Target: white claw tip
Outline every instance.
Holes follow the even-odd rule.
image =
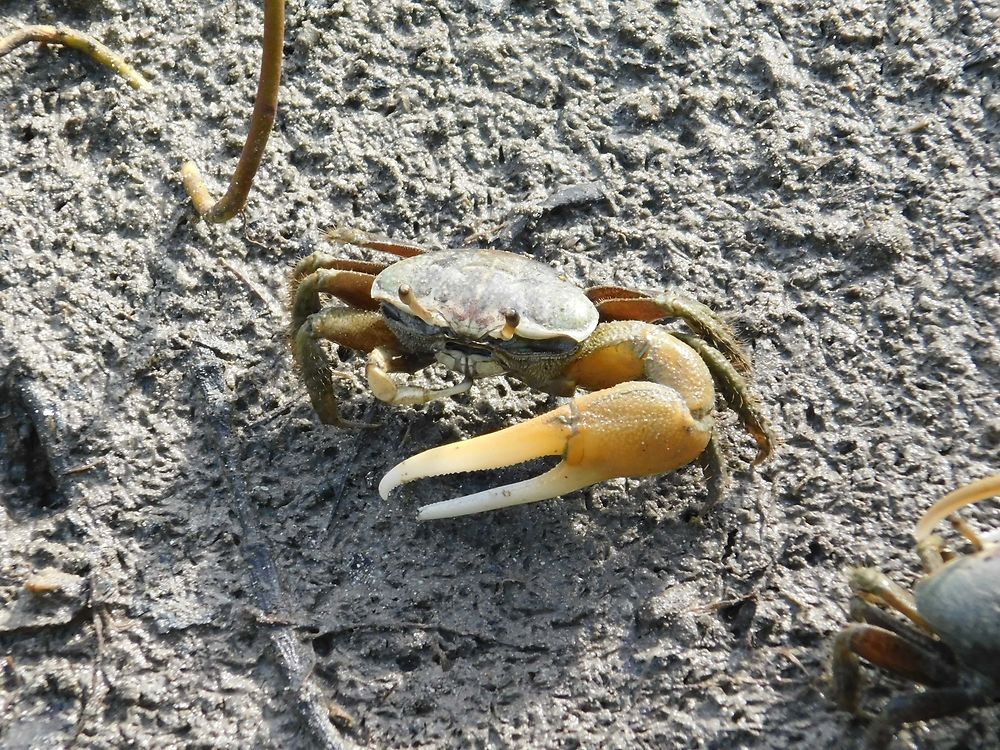
[[[400,470],[400,465],[398,464],[388,471],[379,482],[378,489],[379,494],[382,500],[387,500],[391,491],[401,484],[405,483],[404,472]]]

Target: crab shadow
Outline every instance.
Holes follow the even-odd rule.
[[[375,486],[387,467],[415,449],[454,440],[454,419],[442,418],[444,411],[469,415],[463,407],[433,405],[425,410],[380,411],[384,426],[361,436],[317,425],[303,404],[269,426],[267,435],[249,442],[244,469],[257,472],[258,497],[286,584],[289,602],[316,654],[315,673],[327,692],[356,719],[358,736],[375,745],[400,743],[400,727],[416,719],[424,739],[516,737],[542,713],[552,715],[572,703],[597,726],[615,716],[641,735],[643,705],[666,713],[673,694],[688,702],[698,690],[682,683],[690,675],[726,670],[724,651],[714,660],[706,651],[722,642],[736,643],[749,625],[742,603],[754,580],[730,578],[724,570],[741,545],[753,545],[752,535],[739,531],[738,509],[727,500],[698,522],[690,514],[703,500],[700,471],[693,469],[640,482],[612,482],[559,499],[478,516],[421,524],[415,520],[416,505],[533,474],[536,467],[422,481],[381,502]],[[512,414],[505,408],[463,426],[479,434],[503,426]],[[420,435],[402,449],[400,435]]]

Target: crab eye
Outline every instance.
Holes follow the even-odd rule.
[[[425,321],[431,316],[427,309],[421,305],[416,295],[408,284],[401,284],[398,289],[397,294],[399,300],[409,308],[414,315]]]
[[[503,340],[511,340],[515,335],[516,329],[520,322],[520,315],[512,308],[507,308],[502,311],[505,319],[505,324],[501,331],[500,336]]]

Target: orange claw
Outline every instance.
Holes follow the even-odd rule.
[[[712,413],[693,415],[678,391],[657,383],[634,381],[580,396],[546,414],[494,433],[427,450],[396,465],[381,480],[378,491],[384,500],[395,487],[420,479],[452,473],[498,468],[549,455],[563,456],[556,467],[534,478],[421,507],[418,520],[447,518],[549,499],[614,477],[638,477],[663,473],[685,465],[702,453],[711,438]]]

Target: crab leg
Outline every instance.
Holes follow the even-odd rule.
[[[1000,494],[1000,474],[995,474],[972,482],[946,495],[940,499],[926,511],[916,527],[914,535],[918,543],[926,541],[930,536],[933,529],[942,519],[964,507],[996,495]]]
[[[599,310],[602,321],[621,320],[633,320],[653,322],[669,318],[682,319],[697,335],[722,352],[738,371],[746,376],[750,371],[749,361],[730,326],[719,315],[698,301],[671,293],[662,293],[655,296],[617,287],[594,287],[587,290],[587,294]]]
[[[334,370],[321,344],[321,340],[328,340],[355,350],[370,350],[380,346],[387,346],[395,342],[395,337],[377,313],[346,308],[326,308],[307,317],[294,333],[291,340],[293,354],[314,408],[322,423],[348,427],[362,425],[344,420],[340,415],[333,387]]]
[[[758,445],[758,452],[752,463],[757,465],[768,459],[774,452],[777,440],[745,378],[722,352],[697,337],[674,332],[674,336],[699,353],[712,375],[717,387],[727,404],[736,414],[741,424]]]
[[[933,630],[918,610],[912,594],[894,582],[877,568],[857,568],[851,571],[849,582],[851,589],[864,601],[871,603],[880,603],[893,609],[907,617],[913,623],[925,631],[933,633]]]
[[[380,482],[379,493],[385,499],[395,487],[415,480],[450,473],[498,468],[544,456],[562,456],[562,461],[551,470],[531,479],[422,507],[418,519],[427,520],[458,516],[543,500],[616,477],[638,477],[663,473],[687,464],[703,452],[711,437],[712,419],[709,413],[697,419],[675,389],[656,383],[638,381],[625,383],[578,397],[548,413],[512,427],[455,444],[438,447],[409,458],[391,469]]]
[[[354,229],[343,227],[336,227],[327,231],[325,238],[331,242],[338,242],[366,249],[372,249],[393,254],[402,257],[411,257],[425,253],[426,249],[420,246],[373,235]]]
[[[374,277],[369,274],[348,270],[335,270],[320,268],[298,281],[293,280],[290,291],[292,323],[292,331],[298,330],[309,316],[320,311],[321,307],[319,293],[331,294],[346,302],[355,310],[374,311],[378,307],[371,301],[371,288]]]
[[[925,685],[937,686],[946,685],[956,680],[955,667],[933,649],[934,641],[926,643],[908,639],[894,632],[866,623],[855,623],[841,630],[834,641],[832,672],[834,697],[843,709],[857,712],[860,688],[858,657]]]

